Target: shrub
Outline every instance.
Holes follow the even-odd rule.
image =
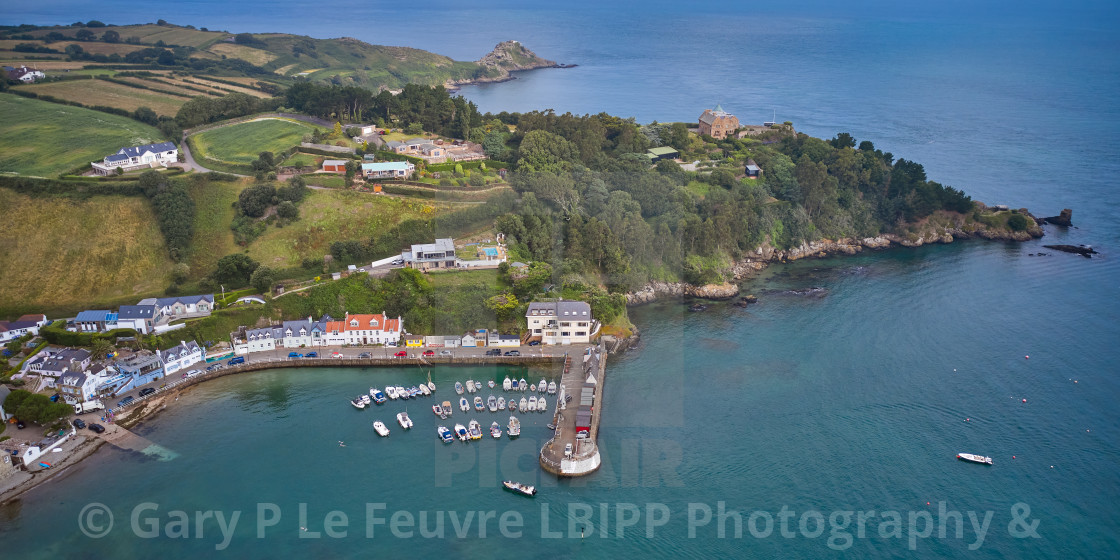
[[[1007,224],[1010,229],[1017,232],[1020,231],[1024,231],[1028,229],[1031,221],[1021,214],[1013,214],[1007,219]]]

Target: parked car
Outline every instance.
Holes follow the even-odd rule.
[[[372,358],[372,355],[368,352],[362,352],[358,357],[362,359],[368,359]]]
[[[386,345],[388,347],[396,347],[398,346],[397,342],[393,341],[389,341],[391,342],[387,342]]]
[[[449,350],[441,350],[439,353],[439,355],[444,356],[451,356],[453,353]]]
[[[430,357],[435,355],[435,351],[431,350],[427,350],[423,352],[423,355],[426,357]]]
[[[407,357],[407,351],[402,350],[397,352],[393,355],[396,357]]]
[[[500,356],[502,352],[498,349],[490,349],[485,352],[486,357],[487,356]]]
[[[568,442],[565,446],[564,455],[567,458],[571,458],[573,450],[573,444]]]
[[[317,352],[310,352],[306,354],[305,357],[310,358],[317,358],[318,356]]]
[[[105,428],[99,424],[95,423],[91,423],[87,426],[89,430],[99,434],[104,432]]]
[[[511,351],[507,351],[503,354],[506,356],[520,356],[520,352],[517,350],[509,350]]]
[[[305,356],[301,353],[295,352],[290,352],[288,355],[289,358],[302,358]]]
[[[338,352],[333,352],[332,354],[332,358],[345,358],[345,357],[342,353]]]
[[[532,341],[528,343],[528,346],[540,346],[542,342],[538,341]]]
[[[143,397],[154,393],[157,392],[155,388],[148,387],[150,388],[146,388],[142,389],[139,393],[139,396]]]
[[[57,393],[50,396],[50,402],[58,402],[61,395],[57,394]]]
[[[74,419],[72,423],[76,429],[82,429],[86,428],[86,423],[81,419]]]
[[[195,369],[189,371],[184,374],[184,378],[188,378],[196,376],[202,374],[202,371]]]
[[[118,402],[118,406],[121,407],[125,406],[131,403],[135,400],[133,396],[128,396]]]
[[[17,429],[23,429],[27,426],[26,425],[22,420],[17,420],[17,425],[16,423]]]
[[[227,365],[233,366],[231,365],[241,364],[245,363],[245,358],[242,356],[238,356],[231,359],[227,362]]]
[[[207,372],[211,372],[221,368],[221,364],[215,364],[208,366],[206,369]]]

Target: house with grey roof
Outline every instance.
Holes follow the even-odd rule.
[[[142,350],[119,360],[114,364],[119,374],[131,377],[131,381],[127,385],[131,388],[149,383],[164,376],[164,368],[163,363],[159,355],[150,351]]]
[[[135,330],[141,334],[149,334],[153,332],[156,325],[162,317],[158,307],[154,305],[124,305],[119,308],[117,320],[117,328],[129,328]]]
[[[406,266],[423,271],[431,269],[444,269],[457,268],[457,260],[453,238],[441,238],[430,244],[415,244],[411,246],[411,250],[402,252],[402,258]]]
[[[115,174],[118,168],[125,172],[142,169],[161,168],[178,162],[178,150],[174,143],[170,142],[157,143],[123,148],[116,153],[106,156],[102,162],[90,162],[94,172],[100,175],[108,175]]]
[[[163,364],[165,375],[170,375],[185,369],[194,364],[202,361],[204,357],[203,349],[199,346],[197,342],[193,341],[183,341],[177,346],[159,352],[159,356]]]
[[[137,305],[155,305],[158,309],[159,313],[169,320],[186,318],[205,317],[210,315],[214,308],[215,299],[213,294],[201,294],[196,295],[156,298],[147,298],[140,301]]]
[[[118,314],[108,310],[87,310],[79,313],[74,320],[74,326],[78,332],[87,333],[103,332],[117,328]]]
[[[36,316],[25,316],[15,321],[0,321],[0,344],[6,343],[21,337],[27,334],[37,335],[41,327],[46,324],[45,316],[38,317],[44,317],[42,321],[37,321],[32,318]]]
[[[46,387],[51,388],[55,387],[59,378],[68,373],[82,373],[90,366],[92,355],[87,349],[67,349],[55,351],[45,358],[32,364],[29,371],[38,375],[42,379],[40,387]]]
[[[560,299],[555,301],[542,301],[529,303],[526,315],[530,335],[529,340],[539,340],[542,344],[553,345],[564,345],[590,342],[592,333],[597,332],[597,326],[587,302]]]
[[[66,402],[70,404],[83,403],[98,398],[98,389],[108,379],[117,375],[116,370],[111,366],[103,364],[94,364],[86,370],[79,372],[68,372],[60,377],[57,384],[59,391]]]

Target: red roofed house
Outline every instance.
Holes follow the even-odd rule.
[[[403,328],[403,320],[399,317],[395,319],[388,318],[383,314],[348,314],[343,321],[344,325],[346,344],[352,345],[375,344],[384,344],[399,341]],[[332,321],[327,328],[329,337],[332,330]]]

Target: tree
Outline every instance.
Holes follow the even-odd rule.
[[[1017,213],[1010,216],[1007,221],[1008,227],[1015,232],[1024,231],[1029,228],[1030,222],[1026,217]]]
[[[336,121],[333,130],[333,137],[337,138],[341,137],[343,131],[341,123]]]
[[[486,306],[493,311],[499,320],[508,320],[513,316],[520,304],[517,298],[513,293],[505,293],[493,296],[487,299]]]
[[[276,272],[270,268],[265,266],[260,266],[251,274],[250,283],[254,288],[263,293],[269,292],[276,281]]]
[[[113,351],[113,345],[107,340],[103,338],[96,338],[91,345],[91,351],[93,355],[94,359],[102,359],[104,358]]]
[[[85,24],[86,26],[92,28],[101,28],[106,26],[106,24],[98,20],[91,20]]]
[[[102,41],[109,43],[116,43],[120,42],[120,36],[118,32],[114,30],[107,30],[102,36]]]
[[[80,29],[75,33],[75,38],[80,41],[92,41],[96,37],[95,33],[87,29]]]
[[[345,178],[347,186],[353,186],[354,178],[360,169],[360,164],[353,160],[348,160],[345,165]]]
[[[852,148],[856,147],[856,141],[848,132],[842,132],[828,142],[835,148],[839,149],[847,147]]]
[[[423,133],[423,124],[419,122],[410,122],[405,128],[405,132],[408,134],[414,134],[414,135]]]
[[[190,272],[190,266],[186,263],[179,262],[172,269],[172,279],[175,283],[180,284],[184,282],[189,278]]]
[[[277,215],[281,218],[292,220],[298,218],[299,214],[298,207],[293,202],[285,200],[280,203],[277,208]]]
[[[518,150],[518,170],[527,173],[542,172],[561,173],[570,169],[573,162],[579,160],[579,155],[575,148],[569,141],[558,135],[544,130],[534,130],[527,133],[522,140]]]
[[[159,122],[159,117],[151,108],[144,106],[140,106],[132,113],[132,118],[149,125],[156,126]]]
[[[301,175],[296,175],[288,179],[287,184],[277,189],[277,197],[281,199],[297,203],[303,200],[307,193],[308,189],[305,181]]]
[[[264,216],[269,207],[273,204],[277,194],[276,188],[268,184],[259,184],[242,190],[238,197],[238,205],[244,215],[254,218]]]
[[[252,273],[258,268],[259,264],[255,261],[246,255],[238,253],[229,255],[223,257],[217,262],[216,269],[213,275],[214,280],[218,282],[231,284],[231,286],[242,286],[248,284]]]

